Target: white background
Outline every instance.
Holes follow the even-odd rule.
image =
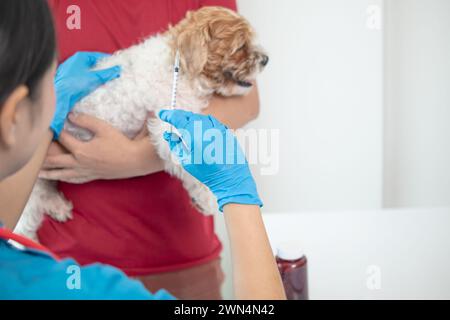
[[[385,143],[385,207],[409,206],[450,206],[450,0],[392,0],[387,2],[386,65],[386,105],[385,124],[386,128]]]
[[[249,19],[259,35],[259,41],[268,52],[271,59],[268,67],[259,79],[261,102],[261,116],[251,127],[280,129],[280,172],[273,176],[258,177],[258,182],[265,204],[265,210],[269,212],[308,209],[368,208],[381,207],[382,191],[382,32],[366,28],[367,15],[365,10],[375,1],[361,0],[283,0],[279,1],[263,0],[240,0],[239,11]]]
[[[267,50],[272,61],[259,80],[262,107],[260,118],[248,127],[280,130],[280,172],[273,176],[260,176],[258,168],[254,168],[266,213],[273,214],[269,230],[283,223],[283,211],[298,215],[298,226],[301,231],[303,212],[327,211],[347,228],[364,237],[364,232],[377,216],[372,213],[384,207],[424,207],[419,216],[406,211],[392,219],[392,229],[372,230],[380,237],[360,239],[370,247],[377,246],[375,254],[379,257],[408,257],[412,252],[402,252],[400,248],[411,248],[410,241],[419,245],[421,251],[430,257],[430,263],[450,261],[450,257],[437,257],[438,252],[450,252],[450,248],[434,248],[437,243],[449,244],[449,237],[440,231],[438,240],[431,227],[424,235],[419,233],[429,211],[429,226],[440,226],[439,221],[447,222],[448,209],[437,212],[427,208],[450,205],[450,0],[238,0],[240,12],[250,20],[259,35],[260,42]],[[373,297],[440,297],[439,277],[447,277],[445,272],[428,273],[423,264],[416,263],[417,268],[388,268],[383,271],[395,279],[397,275],[412,281],[421,271],[431,281],[422,295],[404,292],[413,285],[399,283]],[[229,252],[222,219],[219,215],[217,229],[225,245],[223,265],[228,277],[223,291],[228,299],[232,295]],[[329,291],[321,284],[321,294],[315,297],[342,297],[365,298],[358,287],[349,287],[339,295],[338,289],[330,285]],[[384,16],[380,30],[369,28],[373,5],[379,6]],[[389,226],[389,212],[378,211],[383,219],[372,225]],[[341,270],[352,270],[353,257],[342,258]],[[336,274],[344,284],[354,281],[348,273]],[[329,258],[311,248],[314,259],[325,261]],[[342,252],[364,252],[355,239],[355,245]],[[315,244],[313,237],[299,235],[296,240]],[[431,265],[431,269],[441,271],[450,269],[448,265],[443,266]],[[319,234],[321,230],[319,223],[310,225]],[[310,273],[316,273],[325,266],[314,266]],[[342,214],[343,210],[352,210],[358,215]],[[412,256],[413,261],[420,262],[418,256]],[[395,242],[397,252],[390,250]],[[423,278],[418,284],[426,284]],[[378,239],[391,239],[384,242]]]
[[[249,19],[259,35],[259,41],[267,50],[271,58],[269,66],[259,79],[262,108],[260,117],[251,127],[280,130],[280,172],[273,176],[259,176],[259,170],[255,170],[267,212],[319,209],[358,209],[387,207],[436,206],[450,205],[450,0],[283,0],[275,2],[270,0],[239,0],[239,11]],[[381,31],[368,28],[373,5],[379,6],[386,14]]]

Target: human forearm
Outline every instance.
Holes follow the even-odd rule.
[[[106,122],[87,115],[79,115],[69,120],[79,127],[84,128],[94,133],[94,138],[86,142],[79,141],[67,132],[63,131],[58,144],[53,144],[44,164],[44,169],[40,174],[41,178],[64,181],[71,183],[84,183],[96,180],[103,180],[122,179],[143,176],[162,171],[164,167],[163,162],[158,155],[148,136],[146,128],[142,130],[140,134],[132,140]]]
[[[258,89],[256,85],[255,85],[252,91],[248,94],[244,96],[226,97],[214,96],[207,108],[203,110],[204,114],[212,115],[230,128],[233,129],[237,129],[242,127],[257,117],[259,113],[259,106],[260,106]]]
[[[134,176],[143,176],[159,172],[164,170],[164,163],[157,153],[149,138],[146,136],[145,138],[140,140],[134,141],[135,147],[134,153],[136,157],[136,161],[135,166],[136,172]]]
[[[236,299],[252,299],[261,300],[286,299],[281,280],[269,242],[262,219],[259,207],[257,206],[233,204],[229,204],[224,207],[224,212],[231,248],[233,264],[233,277]]]
[[[17,223],[30,195],[38,174],[43,162],[54,134],[49,130],[42,142],[37,149],[31,160],[18,172],[4,180],[0,184],[0,211],[2,214],[2,220],[6,227],[13,229]]]

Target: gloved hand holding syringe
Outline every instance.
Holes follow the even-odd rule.
[[[235,286],[235,298],[240,299],[255,299],[259,300],[282,299],[286,298],[282,282],[273,254],[261,215],[260,207],[262,203],[258,193],[256,184],[243,150],[240,146],[235,135],[224,125],[211,115],[196,114],[182,110],[162,110],[159,114],[160,119],[179,129],[189,143],[189,148],[186,152],[182,143],[168,131],[164,134],[164,138],[168,143],[173,155],[178,158],[182,167],[190,174],[210,190],[214,195],[225,220],[233,264],[233,282]],[[213,129],[216,137],[215,146],[221,156],[209,156],[209,152],[205,152],[211,145],[212,141],[204,141],[204,133]],[[201,161],[195,161],[195,154],[203,155]],[[195,134],[197,128],[201,128],[200,134]]]

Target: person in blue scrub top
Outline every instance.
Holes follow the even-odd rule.
[[[138,300],[165,299],[175,299],[167,292],[162,290],[153,294],[147,291],[140,282],[130,279],[120,271],[112,267],[99,264],[81,267],[72,259],[61,260],[39,244],[16,235],[11,231],[17,223],[31,191],[52,140],[57,139],[72,108],[80,100],[107,82],[120,77],[120,67],[94,71],[90,70],[106,54],[89,52],[80,52],[68,59],[56,71],[56,56],[55,33],[49,9],[45,0],[1,0],[0,5],[0,299],[134,299]],[[203,151],[202,135],[194,135],[194,124],[201,123],[203,130],[214,129],[216,133],[222,135],[223,142],[233,142],[235,147],[223,153],[234,154],[237,160],[244,155],[235,138],[226,127],[213,117],[195,114],[178,110],[164,110],[157,116],[181,130],[188,150],[177,136],[167,133],[163,136],[184,168],[213,192],[226,221],[232,252],[235,295],[237,299],[284,299],[285,295],[260,214],[261,201],[247,163],[226,164],[222,161],[198,163],[191,159],[192,154]]]

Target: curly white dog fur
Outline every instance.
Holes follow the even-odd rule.
[[[208,105],[209,100],[214,93],[225,96],[244,95],[250,91],[257,74],[262,71],[269,59],[254,42],[254,34],[251,27],[243,17],[227,9],[216,7],[208,7],[188,13],[185,19],[165,33],[151,37],[139,44],[115,54],[99,62],[96,68],[101,69],[118,65],[122,67],[121,77],[103,86],[77,104],[73,110],[74,114],[84,113],[106,121],[131,138],[135,137],[147,122],[151,139],[159,155],[165,164],[165,171],[179,178],[190,195],[194,203],[205,215],[217,212],[216,198],[205,187],[182,169],[176,162],[162,136],[168,127],[158,119],[147,120],[149,112],[155,112],[164,107],[169,105],[172,82],[173,64],[176,51],[179,50],[181,57],[181,70],[178,88],[177,107],[195,112],[199,112]],[[15,231],[36,240],[36,231],[39,227],[45,213],[57,220],[63,222],[72,217],[72,205],[57,190],[54,182],[39,179],[34,187],[31,197]],[[65,128],[73,135],[82,141],[92,139],[92,134],[67,122]]]

